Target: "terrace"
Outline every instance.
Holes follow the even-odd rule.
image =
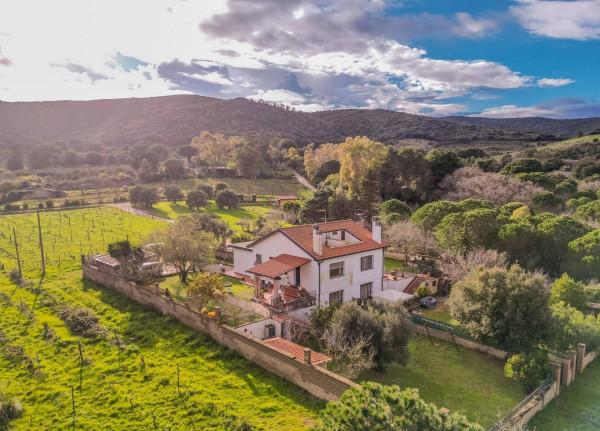
[[[287,311],[310,306],[315,304],[315,298],[309,294],[307,290],[300,285],[300,268],[311,260],[304,258],[286,254],[281,254],[255,266],[246,271],[254,275],[254,296],[256,300],[277,312]]]

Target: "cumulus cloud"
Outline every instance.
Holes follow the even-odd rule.
[[[574,1],[540,0],[518,0],[516,5],[512,6],[510,11],[527,31],[536,35],[554,38],[581,40],[596,39],[600,38],[600,0],[578,0]]]
[[[560,98],[544,103],[532,106],[527,106],[505,105],[486,109],[480,113],[472,116],[495,118],[513,118],[536,117],[542,117],[559,119],[564,118],[586,118],[600,116],[600,102],[592,100],[588,100],[576,98]]]
[[[108,76],[97,72],[89,68],[75,63],[69,62],[65,64],[59,64],[51,63],[51,66],[56,67],[61,67],[75,74],[87,76],[91,82],[95,82],[99,80],[108,79],[110,78]]]

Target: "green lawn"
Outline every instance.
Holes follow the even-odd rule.
[[[430,319],[435,320],[453,325],[458,325],[459,322],[452,318],[449,308],[445,302],[438,302],[437,306],[433,309],[429,309],[421,308],[421,312],[424,317]]]
[[[266,216],[272,209],[271,207],[262,205],[242,206],[236,209],[231,210],[218,208],[212,199],[207,206],[197,211],[199,213],[206,212],[215,214],[228,223],[231,229],[236,233],[241,233],[242,229],[238,223],[241,219],[255,220],[260,216]],[[152,212],[161,217],[165,218],[174,219],[181,215],[188,214],[194,212],[182,201],[174,203],[170,202],[160,202],[154,205]]]
[[[405,264],[404,261],[386,257],[384,260],[384,268],[387,273],[394,270],[403,271],[414,273],[418,273],[418,269],[410,265]]]
[[[479,423],[485,427],[489,427],[522,399],[525,395],[520,385],[505,378],[503,374],[503,364],[499,361],[474,351],[455,346],[436,339],[431,342],[426,336],[414,335],[411,339],[409,346],[411,356],[409,364],[405,367],[395,364],[388,366],[384,373],[376,372],[363,376],[361,380],[371,380],[386,384],[396,384],[402,387],[417,387],[422,397],[429,402],[433,402],[439,407],[446,407],[455,412],[461,412],[470,419]]]
[[[242,299],[249,300],[253,297],[253,288],[241,282],[237,279],[226,275],[222,275],[223,280],[227,291],[233,295]],[[187,295],[186,286],[182,284],[177,276],[170,276],[160,283],[160,287],[164,289],[168,289],[175,298],[185,299]]]
[[[123,212],[115,208],[105,207],[99,209],[46,213],[41,216],[48,261],[47,277],[39,279],[39,261],[35,215],[0,216],[0,260],[6,268],[0,274],[0,389],[20,399],[24,407],[24,416],[13,422],[13,430],[41,430],[158,429],[162,430],[233,429],[232,422],[245,421],[259,429],[302,430],[310,426],[323,404],[295,386],[275,376],[172,319],[129,301],[123,296],[81,280],[80,252],[99,251],[109,242],[128,237],[135,242],[163,223]],[[91,309],[108,332],[105,339],[97,342],[71,334],[51,302]],[[25,274],[32,284],[26,288],[14,286],[6,273],[16,266],[11,234],[12,226],[16,227]],[[7,346],[22,347],[33,365],[33,373],[25,361],[12,361]],[[86,363],[80,376],[77,341],[81,342]],[[74,387],[76,414],[73,429],[71,387]],[[180,390],[177,389],[177,365],[180,371]]]
[[[597,359],[580,375],[576,379],[568,388],[564,388],[558,399],[547,405],[530,423],[530,428],[545,431],[596,431],[600,429],[600,360]]]

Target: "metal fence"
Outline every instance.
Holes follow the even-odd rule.
[[[541,383],[539,387],[526,397],[518,404],[511,409],[505,416],[494,424],[488,431],[502,431],[507,430],[514,418],[522,409],[525,406],[533,400],[539,397],[543,401],[546,393],[555,382],[553,378],[550,376]]]

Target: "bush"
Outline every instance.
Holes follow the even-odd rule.
[[[417,288],[415,293],[416,293],[419,298],[429,296],[430,293],[428,288],[426,286],[422,285]]]
[[[541,351],[537,351],[529,354],[516,354],[511,356],[506,362],[504,368],[504,373],[507,378],[514,380],[520,383],[528,394],[536,389],[548,375],[550,371],[547,352]]]
[[[72,333],[87,338],[95,339],[100,338],[104,338],[108,333],[107,329],[100,324],[97,316],[90,310],[74,306],[65,306],[59,313],[60,317],[65,323]]]
[[[8,430],[10,422],[22,416],[23,410],[21,403],[15,398],[12,398],[0,392],[0,430]]]

